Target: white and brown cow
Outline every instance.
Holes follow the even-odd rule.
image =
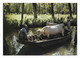
[[[63,24],[59,24],[52,26],[46,26],[41,29],[37,30],[37,31],[39,35],[42,34],[45,36],[47,36],[49,39],[49,35],[56,35],[60,33],[61,33],[63,37],[64,35],[64,24],[62,23]]]

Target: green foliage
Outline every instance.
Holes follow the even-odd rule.
[[[9,4],[8,3],[4,3],[3,6],[3,13],[6,14],[10,11],[8,11],[9,9]]]
[[[63,9],[64,13],[68,14],[69,12],[69,8],[68,10],[65,6]]]
[[[33,12],[33,7],[32,3],[25,3],[24,8],[24,13],[28,14],[32,14]]]
[[[18,28],[18,20],[17,19],[13,19],[10,17],[6,17],[5,15],[3,19],[4,21],[4,29],[7,29],[5,30],[10,31],[12,29]]]
[[[35,25],[42,26],[44,25],[48,22],[53,22],[53,21],[51,14],[52,14],[51,7],[52,9],[51,4],[52,3],[36,3],[37,5],[36,4],[37,8],[37,11],[36,9],[37,13],[37,19],[34,19],[35,14],[34,16],[33,12],[34,14],[33,8],[33,4],[31,3],[24,3],[23,19],[23,24],[26,23],[30,26],[34,26],[32,25],[37,26]],[[10,24],[14,23],[15,25],[14,20],[16,19],[19,25],[21,20],[22,7],[22,3],[3,3],[3,11],[5,12],[3,12],[6,18],[6,20],[10,22],[9,24]],[[69,17],[69,8],[68,3],[53,3],[54,13],[55,20],[57,21],[58,17],[57,13],[58,15],[59,13],[59,18],[63,17],[65,23],[68,15]],[[74,15],[75,14],[76,16],[77,10],[77,4],[75,3],[71,3],[71,9]],[[73,18],[77,17],[73,15]]]
[[[36,19],[35,20],[33,15],[28,15],[24,14],[23,21],[23,25],[25,23],[30,27],[36,27],[45,26],[47,22],[53,22],[52,16],[47,14],[46,14],[40,15],[42,14],[38,15],[38,18]],[[18,22],[18,26],[19,26],[21,18],[21,14],[7,14],[9,15],[5,15],[6,19],[8,23],[14,26],[15,25],[16,27]],[[59,20],[62,16],[64,22],[67,22],[67,16],[68,18],[69,14],[59,14]],[[73,17],[74,18],[70,20],[73,21],[77,20],[76,17],[76,15],[72,15]],[[58,20],[57,21],[58,18],[58,14],[55,14],[55,18],[57,22]],[[15,21],[15,19],[16,19],[16,20]]]
[[[22,12],[22,7],[21,3],[3,3],[3,10],[5,14],[10,13],[17,13],[17,14]],[[69,10],[68,3],[53,3],[54,5],[54,13],[57,14],[55,13],[60,13],[61,15],[61,13],[65,14],[69,14]],[[37,13],[40,14],[51,14],[51,3],[36,3],[37,5]],[[33,14],[33,7],[32,3],[24,3],[24,14]],[[72,8],[71,9],[73,13],[73,9],[75,14],[77,13],[77,9],[75,8],[77,7],[76,4],[77,3],[71,3],[71,6]]]

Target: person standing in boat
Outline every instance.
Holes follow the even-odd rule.
[[[20,29],[19,38],[21,40],[26,40],[27,36],[27,31],[28,27],[27,24],[22,25],[22,28]]]
[[[61,16],[60,23],[63,23],[63,18]]]
[[[58,21],[59,25],[61,23],[63,23],[63,19],[62,16],[60,20],[58,17]]]
[[[70,20],[69,16],[68,18],[67,16],[67,26],[70,31],[70,24],[71,26]]]

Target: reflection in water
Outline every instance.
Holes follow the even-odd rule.
[[[10,50],[10,54],[17,54],[21,55],[19,54],[27,55],[25,54],[30,55],[30,54],[33,55],[31,54],[36,55],[34,54],[38,55],[36,54],[41,55],[41,54],[46,55],[74,55],[75,54],[76,55],[77,54],[76,47],[74,50],[74,39],[75,35],[74,37],[75,33],[75,27],[73,28],[72,37],[72,41],[69,43],[62,45],[64,44],[60,45],[61,44],[54,46],[45,48],[39,47],[35,46],[37,47],[31,46],[24,46],[24,45],[19,43],[16,41],[18,38],[18,33],[17,32],[11,33],[8,37],[7,35],[6,40],[9,46]],[[36,30],[39,28],[30,28],[28,34],[33,35],[31,34],[36,34]],[[19,52],[19,53],[18,54],[18,52]]]
[[[6,40],[9,46],[10,54],[15,55],[13,54],[17,54],[24,45],[23,44],[19,44],[16,40],[18,39],[18,34],[15,32],[11,34],[6,37]]]
[[[18,38],[15,36],[13,36],[13,40],[12,45],[16,51],[16,55],[24,45],[23,44],[19,44],[17,41]]]

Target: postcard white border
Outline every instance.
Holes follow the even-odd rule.
[[[62,58],[66,57],[67,58],[67,57],[76,58],[77,57],[78,58],[79,57],[80,58],[79,55],[80,57],[80,1],[78,0],[0,0],[0,46],[1,44],[0,49],[0,57],[5,58],[6,57],[10,58],[8,57],[12,58],[17,57],[24,58],[22,57],[27,58],[25,57],[35,58],[39,57],[39,58],[43,57],[44,58],[44,57],[49,58],[47,57],[54,58],[52,57],[56,58],[54,57],[59,58],[59,57]],[[77,24],[78,22],[77,27],[78,28],[77,31],[78,36],[77,34],[78,38],[77,36],[78,41],[78,45],[77,48],[78,46],[77,51],[77,56],[74,55],[70,56],[52,56],[48,55],[44,56],[17,56],[13,55],[9,56],[3,56],[3,3],[77,3],[78,7],[77,8]]]

